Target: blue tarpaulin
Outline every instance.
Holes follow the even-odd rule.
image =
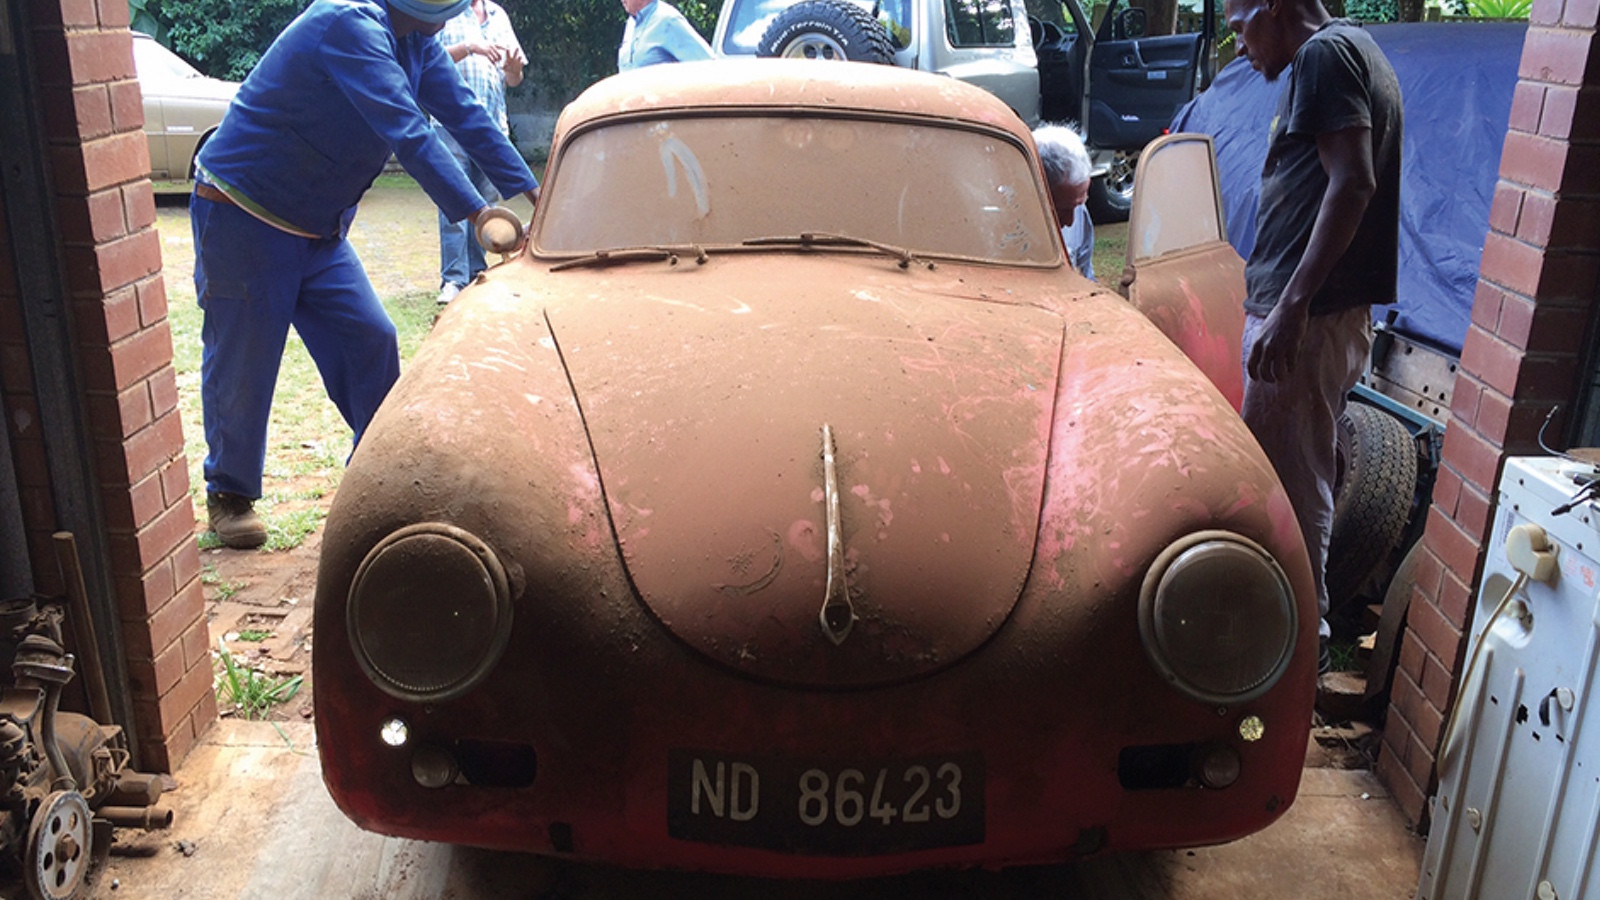
[[[1426,23],[1367,26],[1396,71],[1403,92],[1404,116],[1398,303],[1373,310],[1377,319],[1397,309],[1396,330],[1459,353],[1468,324],[1526,27],[1523,23]],[[1266,153],[1269,127],[1287,72],[1271,83],[1240,59],[1224,67],[1208,90],[1178,112],[1171,130],[1208,133],[1214,137],[1230,243],[1247,259],[1254,242],[1260,176]]]

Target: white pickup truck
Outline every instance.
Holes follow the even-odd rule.
[[[1078,0],[1045,0],[1033,16],[1021,0],[724,0],[712,43],[718,55],[803,57],[889,64],[946,74],[999,95],[1029,125],[1042,121],[1072,122],[1084,135],[1097,167],[1089,202],[1096,222],[1126,220],[1137,158],[1144,145],[1164,131],[1178,109],[1208,83],[1214,71],[1216,0],[1190,0],[1192,7],[1175,0],[1112,0],[1091,18]]]

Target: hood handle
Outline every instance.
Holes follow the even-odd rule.
[[[856,618],[846,582],[838,483],[836,468],[835,444],[831,426],[825,423],[822,427],[822,456],[824,472],[824,489],[826,510],[828,566],[825,598],[819,613],[819,621],[824,633],[835,646],[841,645],[851,632]]]

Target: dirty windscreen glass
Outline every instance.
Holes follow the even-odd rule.
[[[541,198],[542,213],[534,243],[540,253],[561,254],[653,245],[735,245],[751,239],[823,232],[889,244],[916,254],[1051,265],[1058,259],[1051,223],[1028,158],[1016,144],[992,133],[940,125],[844,117],[723,114],[617,122],[578,134],[565,143]]]

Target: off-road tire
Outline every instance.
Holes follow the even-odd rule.
[[[1337,425],[1337,443],[1340,468],[1334,487],[1334,507],[1326,569],[1326,582],[1331,606],[1337,606],[1358,595],[1369,578],[1398,545],[1412,510],[1418,471],[1416,443],[1402,422],[1377,407],[1351,402]]]
[[[805,0],[786,9],[775,18],[766,30],[757,45],[757,55],[761,57],[785,57],[831,59],[892,65],[894,53],[888,32],[871,14],[847,0]]]
[[[1103,175],[1092,180],[1086,203],[1092,222],[1099,224],[1127,222],[1131,211],[1137,156],[1118,153],[1109,170]]]

